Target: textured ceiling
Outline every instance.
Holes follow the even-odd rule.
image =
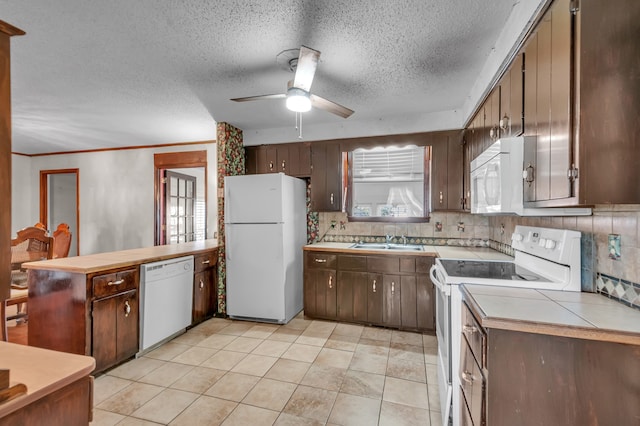
[[[347,120],[317,109],[304,114],[303,135],[306,140],[442,129],[461,126],[542,1],[492,0],[354,1],[240,1],[96,0],[18,1],[0,0],[1,19],[27,32],[25,36],[12,38],[13,151],[25,154],[197,141],[215,139],[215,121],[226,121],[245,131],[245,144],[297,141],[293,114],[285,109],[283,100],[234,103],[229,98],[284,92],[292,74],[279,67],[275,58],[279,52],[305,45],[322,52],[311,92],[356,110]]]

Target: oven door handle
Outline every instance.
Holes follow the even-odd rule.
[[[447,296],[449,296],[451,290],[449,285],[443,282],[442,282],[438,279],[436,271],[437,271],[437,265],[433,265],[430,269],[430,276],[433,283],[437,290],[443,293]]]

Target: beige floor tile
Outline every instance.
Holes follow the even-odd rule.
[[[236,408],[227,418],[222,424],[224,426],[271,426],[276,420],[280,413],[275,411],[265,409],[248,405],[240,404]]]
[[[170,341],[155,349],[149,352],[143,356],[147,357],[167,361],[184,352],[192,346],[189,345],[176,343],[172,341]]]
[[[326,423],[315,420],[301,417],[289,414],[282,412],[274,424],[274,426],[324,426]]]
[[[338,335],[354,337],[360,337],[364,329],[364,326],[349,324],[345,324],[341,323],[337,324],[332,334]]]
[[[225,345],[224,350],[238,352],[249,353],[255,349],[264,340],[260,339],[243,337],[238,337],[226,346]]]
[[[400,343],[394,343],[392,342],[389,350],[389,354],[390,358],[400,359],[409,361],[414,362],[419,362],[424,363],[424,354],[422,346],[417,346]]]
[[[283,381],[297,384],[301,382],[311,365],[311,363],[291,360],[281,358],[277,360],[270,370],[266,373],[264,377],[267,378]]]
[[[366,426],[377,424],[380,408],[381,401],[360,396],[338,393],[337,397],[328,420],[329,422],[341,425]]]
[[[356,353],[364,353],[376,355],[388,355],[390,350],[389,343],[384,341],[369,339],[361,338],[355,350]]]
[[[297,385],[293,383],[289,383],[276,380],[262,378],[242,401],[242,403],[280,412],[284,407],[295,390]]]
[[[430,424],[430,412],[427,410],[389,402],[383,400],[380,412],[379,426],[424,426]]]
[[[299,337],[303,330],[293,329],[287,329],[283,326],[270,335],[266,340],[272,340],[285,342],[292,343]]]
[[[310,363],[314,361],[321,349],[321,347],[315,346],[306,345],[294,343],[289,348],[282,356],[281,358],[296,360],[297,361],[310,362]]]
[[[191,371],[195,366],[171,362],[168,362],[143,377],[139,379],[139,382],[157,385],[159,386],[168,387],[173,383]]]
[[[349,367],[352,358],[354,354],[353,352],[339,350],[327,348],[322,348],[322,349],[316,358],[313,364],[324,366],[328,366],[337,368],[341,368],[345,369]]]
[[[381,355],[375,355],[364,353],[358,353],[356,350],[349,366],[349,370],[355,370],[384,375],[386,371],[388,357]]]
[[[145,404],[154,397],[164,390],[164,388],[158,386],[140,383],[134,383],[97,405],[97,408],[125,415],[129,415]]]
[[[235,365],[247,356],[247,354],[236,352],[221,350],[217,352],[211,357],[202,363],[200,366],[204,367],[217,369],[222,370],[228,370],[232,369]]]
[[[237,402],[242,401],[260,379],[259,377],[229,372],[215,383],[210,389],[205,392],[206,395]]]
[[[337,324],[336,322],[315,320],[308,325],[303,334],[309,333],[311,335],[319,335],[327,337],[331,335],[335,328]]]
[[[225,319],[221,318],[213,318],[200,324],[193,329],[194,330],[203,334],[210,335],[218,332],[229,325],[232,324],[232,320]]]
[[[334,332],[325,343],[324,347],[327,348],[354,352],[356,348],[360,338],[356,336],[352,336],[338,335]]]
[[[278,358],[259,355],[249,354],[230,370],[237,373],[247,374],[261,377],[265,375],[278,359]]]
[[[392,331],[388,329],[386,329],[375,327],[365,327],[361,335],[361,338],[389,342],[391,341]]]
[[[171,342],[180,344],[184,344],[192,346],[199,344],[203,340],[209,336],[206,334],[201,332],[197,332],[193,330],[189,330],[188,332],[181,335],[171,340]]]
[[[314,336],[313,336],[302,334],[296,339],[295,343],[307,345],[317,346],[321,347],[324,346],[328,339],[328,337]]]
[[[348,370],[343,381],[340,392],[355,395],[362,396],[370,398],[381,399],[383,394],[385,379],[385,375],[374,374],[360,371]]]
[[[313,321],[302,318],[297,317],[293,319],[290,322],[280,328],[288,329],[302,330],[304,330],[312,323],[312,322]]]
[[[134,359],[117,367],[109,372],[108,375],[130,380],[137,380],[164,364],[166,362],[145,357],[139,357],[141,358]]]
[[[439,391],[439,387],[436,385],[428,385],[428,389],[429,405],[430,411],[435,411],[440,412],[441,410],[440,398]]]
[[[257,324],[250,322],[244,322],[240,321],[238,322],[233,322],[227,326],[221,329],[218,333],[222,334],[226,334],[240,336]]]
[[[170,423],[173,426],[219,426],[225,419],[236,407],[239,403],[202,395],[195,402],[188,407]]]
[[[339,391],[347,371],[346,369],[343,369],[317,365],[313,364],[299,384],[333,391]]]
[[[337,392],[304,386],[298,386],[282,412],[301,417],[313,419],[322,422],[326,422],[337,395]]]
[[[132,417],[125,417],[119,424],[118,422],[118,426],[157,426],[160,424],[158,423],[149,421]]]
[[[424,359],[426,364],[433,364],[433,365],[437,364],[438,355],[437,352],[437,347],[433,348],[425,348],[424,351]]]
[[[386,401],[409,406],[428,410],[429,408],[427,386],[426,384],[390,377],[386,377],[385,382],[385,386],[383,394],[383,400]]]
[[[290,343],[286,342],[270,340],[265,340],[250,353],[257,355],[261,355],[275,357],[280,357],[291,345]]]
[[[427,384],[426,378],[425,365],[423,361],[416,362],[395,358],[390,355],[387,365],[386,376],[399,378]]]
[[[93,401],[94,406],[98,404],[135,382],[108,375],[97,377],[94,382]]]
[[[430,414],[431,426],[442,426],[442,417],[441,412],[434,411],[430,411]]]
[[[200,343],[197,345],[214,349],[222,349],[233,341],[239,337],[234,335],[220,334],[213,334],[200,342]]]
[[[173,358],[172,361],[173,362],[191,365],[200,365],[206,360],[212,357],[219,350],[195,346],[191,348],[179,355]]]
[[[245,332],[242,336],[251,338],[266,339],[274,332],[279,328],[279,326],[271,325],[256,325],[251,328]]]
[[[227,373],[227,371],[203,367],[194,367],[191,371],[170,385],[171,388],[200,394],[204,393],[208,389]]]
[[[134,417],[139,418],[163,424],[167,424],[198,398],[198,394],[172,389],[166,389],[131,414]]]
[[[434,335],[423,334],[422,336],[423,342],[423,347],[424,349],[431,348],[437,348],[438,344],[437,343],[437,337]]]
[[[391,343],[399,343],[417,346],[423,347],[423,339],[421,334],[396,330],[392,330]]]
[[[92,426],[113,426],[117,424],[126,417],[126,416],[115,413],[108,411],[97,409],[93,409],[93,421],[89,424]]]
[[[437,372],[437,365],[435,364],[425,364],[425,367],[427,379],[427,383],[430,385],[436,385],[436,387],[438,383]]]

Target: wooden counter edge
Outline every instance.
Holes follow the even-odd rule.
[[[480,324],[485,328],[529,333],[598,341],[634,345],[640,345],[640,334],[618,330],[612,330],[597,328],[596,327],[590,328],[561,324],[543,323],[521,320],[502,318],[490,317],[483,311],[469,292],[462,286],[463,299],[468,305],[476,317],[480,320]]]
[[[385,250],[378,250],[356,249],[348,247],[336,247],[318,246],[308,245],[303,247],[303,251],[309,251],[328,252],[348,254],[353,255],[357,254],[368,255],[385,255],[408,256],[419,256],[438,257],[437,252],[421,251]]]

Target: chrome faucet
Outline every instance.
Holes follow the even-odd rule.
[[[403,246],[404,244],[406,247],[407,243],[407,237],[404,235],[401,236],[403,242]]]
[[[395,235],[390,234],[386,234],[385,236],[387,245],[391,244],[392,241],[395,237]]]

